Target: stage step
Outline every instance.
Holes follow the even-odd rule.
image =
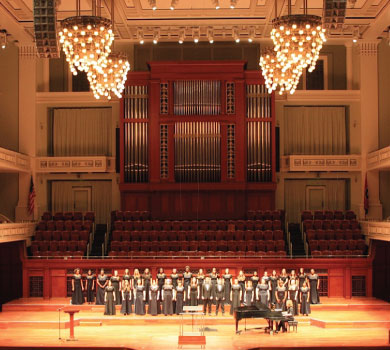
[[[93,327],[98,326],[102,326],[102,322],[100,321],[80,321],[80,326]]]
[[[362,329],[369,328],[386,328],[386,329],[390,328],[390,321],[370,320],[353,320],[349,321],[327,320],[323,320],[311,318],[309,323],[313,326],[316,326],[322,328],[364,328]]]

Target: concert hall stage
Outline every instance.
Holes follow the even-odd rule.
[[[103,316],[103,306],[85,305],[77,306],[81,311],[75,315],[75,336],[78,340],[73,342],[65,341],[69,336],[69,315],[56,311],[63,306],[69,306],[69,299],[61,298],[45,299],[39,298],[17,299],[4,305],[0,317],[1,341],[0,348],[17,347],[25,349],[31,347],[60,348],[64,347],[77,348],[144,349],[177,349],[181,316],[137,316],[133,315],[125,316],[119,314],[119,308],[116,316]],[[206,349],[250,349],[305,348],[371,348],[389,349],[390,304],[373,298],[354,298],[350,299],[334,298],[321,298],[322,305],[312,305],[312,314],[308,317],[298,316],[298,333],[292,332],[270,335],[261,330],[249,329],[258,326],[265,326],[265,320],[248,319],[246,323],[247,330],[236,336],[233,317],[227,313],[223,316],[205,316]],[[241,320],[239,326],[240,331],[244,329],[245,321]]]

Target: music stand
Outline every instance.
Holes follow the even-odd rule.
[[[64,312],[69,314],[70,320],[69,324],[70,334],[69,339],[68,337],[67,341],[74,341],[78,340],[74,337],[74,314],[80,311],[80,309],[75,307],[67,307],[63,309]]]
[[[203,306],[199,305],[200,306],[184,306],[181,315],[181,319],[180,332],[178,342],[178,347],[181,348],[185,345],[200,345],[202,349],[205,348],[206,342],[206,338],[204,334],[204,328],[205,330],[204,321],[204,317]],[[185,317],[191,315],[191,332],[184,332],[184,329],[187,317]],[[197,318],[199,321],[199,326],[198,330],[194,330],[195,321]]]

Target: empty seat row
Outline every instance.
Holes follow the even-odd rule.
[[[366,245],[365,240],[361,239],[357,240],[329,240],[331,241],[323,240],[314,240],[308,241],[310,251],[314,251],[317,250],[322,251],[327,250],[331,251],[340,250],[342,251],[347,250],[359,250],[366,251]]]
[[[93,212],[86,212],[83,216],[83,212],[57,212],[53,215],[49,212],[44,212],[42,216],[42,220],[45,221],[50,221],[52,220],[57,221],[62,220],[60,221],[72,220],[76,221],[77,220],[85,220],[94,222],[95,220],[95,213]]]
[[[31,245],[31,250],[34,254],[34,251],[63,251],[61,252],[70,251],[81,251],[85,252],[87,247],[87,241],[34,241]]]
[[[151,251],[147,252],[143,251],[132,252],[122,251],[110,251],[108,256],[113,257],[140,257],[144,256],[151,257],[161,256],[159,257],[176,256],[189,256],[198,257],[207,256],[211,257],[215,256],[222,257],[252,257],[259,256],[280,257],[284,257],[288,254],[284,251],[280,251],[260,252],[250,251],[246,252],[238,251],[226,251],[228,252],[220,251]]]
[[[280,230],[270,231],[272,230],[260,231],[253,231],[249,230],[245,231],[197,231],[199,232],[191,231],[122,231],[116,230],[112,232],[112,240],[119,241],[196,241],[231,240],[284,240],[284,233]]]
[[[37,230],[44,231],[74,231],[72,230],[79,231],[85,230],[91,233],[93,225],[93,221],[88,220],[84,221],[79,220],[75,221],[69,220],[65,221],[61,220],[56,221],[50,220],[52,221],[40,221],[37,226]]]
[[[322,220],[335,220],[333,219],[340,220],[346,219],[349,220],[356,220],[356,215],[353,211],[349,210],[345,212],[345,215],[342,211],[336,210],[326,210],[324,211],[314,211],[314,214],[310,211],[303,211],[301,214],[301,219],[302,221],[307,220],[311,220],[315,219]]]
[[[350,250],[340,251],[342,250],[328,251],[330,250],[320,251],[316,250],[311,253],[312,256],[356,256],[360,256],[364,254],[364,251],[360,250]]]
[[[304,220],[302,224],[303,226],[303,230],[306,231],[310,229],[356,229],[360,227],[358,221],[354,220]]]
[[[222,231],[231,230],[281,230],[282,225],[280,220],[264,220],[266,221],[258,220],[244,220],[218,221],[213,220],[209,221],[115,221],[113,226],[115,230],[126,230],[130,231],[134,230],[139,231],[145,230],[168,231],[191,231],[224,230]]]
[[[66,252],[60,251],[34,251],[33,254],[34,257],[67,257],[80,258],[84,256],[84,252],[82,251],[64,251]]]
[[[128,251],[199,251],[197,250],[206,251],[274,251],[278,251],[285,250],[285,240],[279,240],[277,241],[199,241],[184,242],[178,241],[145,242],[129,242],[111,241],[111,251],[117,251],[121,250]]]
[[[111,211],[111,216],[112,222],[119,220],[129,221],[134,220],[142,220],[140,221],[148,220],[150,217],[150,213],[147,211],[113,211],[112,213]]]
[[[69,240],[76,241],[80,240],[85,241],[89,241],[89,237],[90,233],[87,231],[36,231],[35,234],[35,241],[52,241],[50,240],[59,241],[71,241]]]
[[[283,220],[284,218],[284,211],[280,210],[273,210],[275,211],[269,210],[264,210],[266,211],[258,210],[249,210],[247,213],[247,219],[252,220]]]
[[[322,230],[307,230],[306,233],[307,240],[321,240],[344,239],[348,240],[353,239],[360,239],[364,237],[362,234],[360,229],[356,229],[352,230],[349,229],[345,230],[324,230],[320,229]]]

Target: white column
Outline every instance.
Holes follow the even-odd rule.
[[[19,152],[35,158],[36,152],[36,59],[37,61],[35,46],[20,46],[19,49]],[[16,221],[37,219],[38,210],[36,198],[35,202],[35,208],[33,216],[28,214],[28,198],[31,175],[34,175],[34,161],[32,161],[32,174],[19,173],[19,201],[15,211]]]
[[[346,72],[347,86],[347,90],[352,90],[353,84],[353,45],[351,41],[350,40],[345,43],[346,51]]]
[[[360,76],[361,102],[361,143],[362,165],[361,180],[362,178],[362,198],[360,208],[360,217],[364,218],[364,191],[365,177],[367,172],[367,177],[369,197],[369,211],[367,217],[371,219],[382,219],[382,206],[379,199],[379,173],[375,171],[366,172],[366,161],[368,153],[378,149],[378,119],[379,115],[378,110],[378,59],[377,57],[379,40],[363,40],[359,42],[360,56]]]

